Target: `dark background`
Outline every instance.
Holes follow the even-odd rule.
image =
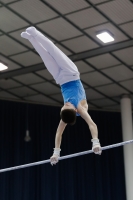
[[[124,166],[123,161],[123,151],[122,147],[106,150],[99,156],[94,154],[84,155],[83,156],[61,161],[55,166],[48,164],[2,173],[0,175],[0,200],[69,200],[120,200],[126,200],[125,193]],[[53,152],[55,135],[60,118],[59,113],[61,108],[53,107],[13,102],[4,101],[0,101],[0,169],[37,161],[49,159]],[[89,111],[92,118],[98,127],[101,145],[104,146],[120,142],[122,141],[121,118],[120,113],[95,111]],[[92,148],[91,137],[87,124],[78,116],[76,125],[67,127],[63,135],[61,149],[61,156],[74,153],[88,150]],[[27,126],[29,127],[30,135],[32,139],[30,142],[25,142],[24,139]]]

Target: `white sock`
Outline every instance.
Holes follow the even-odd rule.
[[[34,37],[36,37],[38,33],[37,29],[34,27],[30,27],[26,29],[26,32],[33,36]]]
[[[33,37],[28,33],[26,32],[22,32],[21,34],[21,38],[22,37],[29,40]]]

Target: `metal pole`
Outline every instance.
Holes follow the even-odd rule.
[[[42,161],[26,164],[22,165],[8,168],[2,169],[1,168],[0,173],[14,170],[19,169],[20,169],[33,166],[39,165],[43,164],[50,163],[50,159]],[[59,160],[62,160],[75,157],[87,154],[93,153],[93,151],[91,150],[86,151],[77,153],[64,156],[60,157]],[[127,141],[111,145],[103,147],[102,146],[102,150],[105,150],[121,146],[131,143],[133,143],[133,140],[129,140],[131,141]]]

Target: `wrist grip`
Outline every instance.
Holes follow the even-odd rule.
[[[59,156],[60,156],[60,153],[61,149],[59,148],[54,148],[54,150],[53,154]]]

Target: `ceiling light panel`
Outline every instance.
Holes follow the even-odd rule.
[[[4,64],[5,62],[8,66],[7,72],[8,71],[15,70],[15,69],[19,69],[20,67],[20,66],[10,60],[5,57],[0,55],[0,59],[2,63],[2,60]]]
[[[106,24],[102,24],[91,28],[86,29],[85,32],[101,44],[104,45],[108,45],[108,43],[104,43],[99,40],[96,36],[96,33],[101,31],[103,30],[107,30],[112,33],[115,38],[116,39],[112,42],[115,43],[127,40],[128,38],[128,37],[124,35],[126,34],[124,34],[118,29],[113,25],[110,23],[104,23]]]
[[[0,62],[0,71],[4,71],[5,70],[9,68],[4,64]]]
[[[112,34],[110,34],[106,31],[103,32],[98,34],[95,36],[103,42],[103,43],[107,43],[112,42],[115,40],[111,35]]]

